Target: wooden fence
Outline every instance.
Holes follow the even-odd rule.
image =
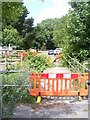
[[[17,64],[17,62],[21,62],[21,66],[22,65],[23,57],[24,50],[0,50],[0,70],[5,70],[8,65],[13,64]],[[24,54],[24,56],[25,56],[25,55]]]

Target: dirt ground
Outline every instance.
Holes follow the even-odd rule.
[[[83,102],[77,102],[79,101],[71,102],[70,104],[70,100],[50,100],[44,99],[46,100],[41,100],[43,101],[39,104],[35,103],[36,104],[21,104],[17,106],[13,114],[13,118],[88,118],[88,101],[86,100],[81,101]]]

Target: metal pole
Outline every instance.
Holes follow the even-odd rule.
[[[2,119],[2,87],[0,87],[0,120]],[[1,77],[0,83],[2,86],[2,79]]]
[[[2,120],[2,107],[3,109],[2,105],[3,101],[2,100],[2,84],[3,86],[2,82],[3,76],[2,74],[0,77],[0,86],[1,84],[0,89],[0,120]]]
[[[2,33],[2,1],[0,0],[0,47],[2,45],[2,41],[1,37]],[[0,120],[2,119],[2,87],[0,87]],[[2,84],[2,75],[0,78],[0,84]],[[2,50],[1,53],[2,55]]]
[[[29,96],[30,94],[30,86],[31,88],[30,83],[30,71],[29,74]]]
[[[90,120],[90,86],[89,84],[88,95],[88,119]],[[89,67],[88,65],[89,72],[89,83],[90,81],[90,59],[89,58],[88,63]]]
[[[73,59],[73,67],[75,67],[75,61]]]
[[[83,73],[85,73],[85,64],[83,62]]]
[[[69,59],[69,70],[70,68],[70,57]]]
[[[78,66],[78,73],[79,71],[79,66],[80,66],[77,62]]]

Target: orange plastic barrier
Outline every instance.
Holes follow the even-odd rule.
[[[38,96],[39,92],[41,93],[41,96],[78,96],[79,91],[80,92],[80,96],[88,96],[88,84],[87,84],[89,80],[89,75],[88,73],[82,74],[82,78],[80,75],[80,74],[75,73],[71,74],[66,74],[68,73],[62,74],[43,74],[43,73],[38,75],[34,73],[31,73],[30,76],[30,89],[29,91],[31,96]]]

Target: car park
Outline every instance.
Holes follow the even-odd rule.
[[[48,55],[53,55],[54,53],[54,51],[53,50],[49,50],[48,53]]]

